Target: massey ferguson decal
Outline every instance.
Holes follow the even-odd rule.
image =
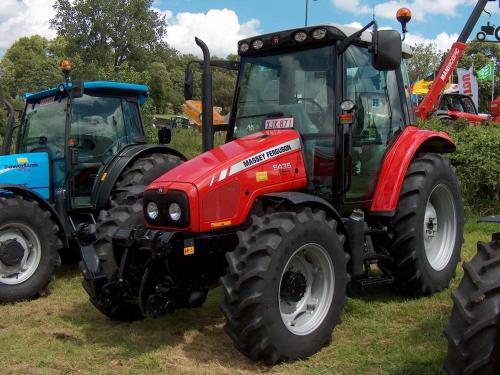
[[[296,150],[300,149],[300,141],[298,138],[291,141],[286,142],[277,146],[266,150],[262,152],[252,156],[242,161],[231,166],[229,173],[229,176],[259,164],[263,162],[279,156],[290,151]]]

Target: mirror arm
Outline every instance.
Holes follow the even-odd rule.
[[[376,23],[376,22],[377,21],[373,20],[360,30],[351,35],[343,40],[340,44],[338,48],[338,55],[344,53],[347,48],[358,38],[362,35],[362,33],[372,26],[377,24]]]

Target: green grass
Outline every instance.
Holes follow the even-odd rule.
[[[344,311],[342,324],[335,329],[332,344],[308,360],[271,368],[251,362],[237,352],[223,331],[223,318],[218,309],[222,294],[219,288],[212,291],[204,307],[191,310],[179,310],[163,319],[157,320],[148,319],[130,324],[112,322],[99,313],[89,302],[81,284],[81,276],[74,265],[60,268],[47,296],[34,301],[0,306],[1,374],[154,374],[158,373],[181,374],[193,373],[200,374],[286,373],[309,374],[439,374],[446,351],[446,341],[442,333],[451,310],[450,290],[422,299],[404,299],[386,289],[372,289],[351,293]],[[466,223],[466,239],[463,249],[463,259],[474,256],[477,240],[488,241],[491,233],[499,228],[493,224],[476,224],[472,219]],[[463,270],[459,267],[452,287],[456,287]]]

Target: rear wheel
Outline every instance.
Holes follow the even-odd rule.
[[[429,153],[425,153],[416,157],[408,168],[400,195],[396,213],[391,222],[392,241],[390,250],[394,260],[389,266],[394,273],[398,289],[405,294],[416,295],[424,295],[433,293],[448,287],[450,281],[454,277],[463,239],[463,206],[460,185],[456,176],[454,168],[448,160],[439,155]]]
[[[11,302],[35,298],[43,294],[53,276],[55,267],[59,260],[58,250],[62,247],[62,243],[57,234],[59,230],[57,224],[53,221],[49,212],[41,208],[36,201],[26,200],[19,196],[13,196],[6,198],[0,198],[0,302]]]
[[[127,227],[131,225],[138,225],[143,224],[142,196],[131,196],[126,193],[114,190],[111,196],[113,207],[109,210],[100,213],[97,225],[96,240],[94,247],[100,263],[101,268],[109,283],[117,281],[117,274],[119,267],[116,260],[112,244],[112,239],[115,232],[119,227]],[[136,161],[124,172],[117,183],[117,188],[140,185],[146,186],[163,174],[179,165],[182,161],[176,156],[165,154],[152,154]],[[91,298],[91,302],[104,314],[114,320],[129,321],[141,318],[142,316],[139,306],[115,299],[111,296],[102,293],[96,298]],[[90,285],[85,288],[91,290]],[[83,283],[89,283],[85,279]]]
[[[445,331],[448,341],[448,352],[444,366],[446,371],[451,375],[468,374],[495,375],[500,373],[500,233],[493,236],[492,242],[488,243],[479,242],[477,246],[478,252],[470,262],[463,264],[464,276],[457,290],[453,292],[452,297],[454,305],[448,325]]]
[[[343,246],[345,236],[337,232],[337,223],[334,219],[327,217],[324,211],[301,208],[295,212],[283,212],[268,214],[261,217],[253,216],[251,225],[247,230],[238,232],[239,244],[235,250],[226,255],[229,271],[220,281],[225,293],[225,298],[221,308],[226,320],[225,330],[239,351],[253,360],[261,360],[269,364],[309,357],[330,343],[333,328],[340,322],[340,317],[345,300],[345,291],[348,278],[346,268],[347,258]]]

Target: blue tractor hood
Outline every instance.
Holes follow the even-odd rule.
[[[148,86],[144,85],[126,83],[109,81],[94,81],[90,82],[84,82],[84,88],[85,92],[114,94],[121,95],[137,95],[139,104],[144,104],[148,96],[149,92]],[[66,91],[72,87],[71,81],[70,83],[62,83],[55,87],[35,93],[25,93],[23,98],[27,101],[34,101],[52,96],[61,91],[63,86]]]

